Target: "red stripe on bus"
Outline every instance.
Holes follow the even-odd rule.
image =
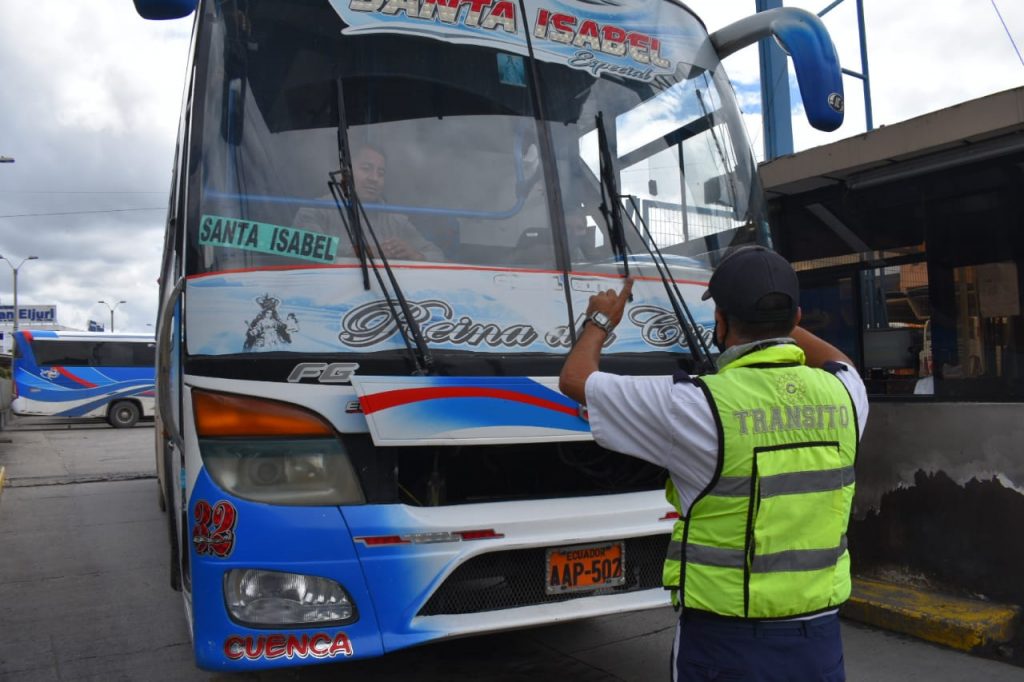
[[[510,390],[478,387],[430,387],[426,388],[400,389],[362,396],[360,402],[364,413],[369,414],[403,405],[430,400],[450,398],[491,398],[523,403],[568,414],[574,416],[578,416],[578,409],[549,400]]]
[[[97,384],[91,383],[67,371],[64,367],[55,365],[54,368],[63,376],[86,388],[92,388],[97,386]]]
[[[414,264],[410,265],[391,265],[392,269],[466,271],[521,273],[543,275],[561,275],[563,271],[491,266],[476,266],[433,264],[423,265]],[[233,269],[193,274],[185,278],[190,281],[217,276],[253,272],[274,272],[331,269],[357,269],[362,267],[358,264],[336,264],[332,265],[284,266],[267,266]],[[596,277],[613,280],[623,279],[622,275],[587,271],[569,271],[569,277]],[[673,279],[677,284],[689,284],[707,287],[708,281],[685,279]],[[634,280],[642,281],[661,282],[661,277],[631,275]],[[370,265],[371,268],[382,269],[383,265]]]

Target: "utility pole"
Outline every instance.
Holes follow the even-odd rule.
[[[126,300],[121,300],[116,303],[112,306],[104,300],[101,300],[97,303],[103,304],[107,306],[110,312],[110,332],[113,333],[114,331],[114,313],[117,308],[122,304],[126,303]]]
[[[17,278],[19,270],[24,264],[27,261],[39,259],[34,255],[24,258],[17,266],[13,266],[13,262],[4,256],[0,255],[0,260],[5,260],[12,269],[13,275],[13,332],[18,332],[18,299]]]

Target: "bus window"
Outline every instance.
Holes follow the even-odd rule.
[[[32,348],[35,355],[37,364],[41,367],[60,366],[88,366],[93,363],[93,356],[94,344],[90,342],[46,340],[35,340],[32,344]]]
[[[132,344],[120,342],[98,344],[94,349],[94,357],[93,365],[101,367],[130,366],[134,364],[133,357]]]
[[[151,367],[155,365],[155,344],[151,343],[136,343],[131,344],[132,356],[131,365],[139,367]]]

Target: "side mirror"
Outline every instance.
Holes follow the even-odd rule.
[[[154,20],[176,19],[184,17],[194,12],[199,0],[133,0],[138,14],[145,19]]]
[[[835,130],[843,123],[844,105],[842,74],[835,48],[824,25],[817,16],[805,10],[794,8],[776,8],[747,17],[711,34],[710,39],[721,59],[765,37],[774,36],[793,61],[802,98],[808,120],[813,127],[826,131]]]

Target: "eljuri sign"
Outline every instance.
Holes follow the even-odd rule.
[[[19,304],[17,318],[19,326],[29,324],[44,324],[51,325],[56,324],[57,318],[56,313],[57,305],[25,305]],[[13,323],[15,319],[14,305],[0,305],[0,323]]]

